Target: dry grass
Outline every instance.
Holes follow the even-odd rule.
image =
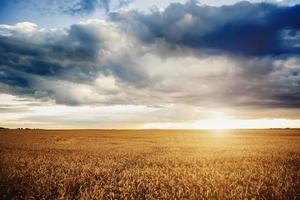
[[[204,131],[160,131],[156,130],[148,131],[58,131],[25,130],[21,131],[0,131],[0,199],[162,199],[300,199],[300,130],[288,130],[232,131],[223,133]]]

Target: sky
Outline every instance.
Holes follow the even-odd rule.
[[[190,129],[265,128],[293,128],[300,127],[300,0],[265,1],[205,0],[201,1],[169,0],[65,0],[0,0],[0,126],[12,128],[21,127],[59,129],[69,128],[88,129],[106,128],[121,129],[167,128]]]

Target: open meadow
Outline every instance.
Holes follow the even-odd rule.
[[[288,130],[237,130],[225,131],[151,130],[137,130],[133,131],[117,130],[58,130],[54,131],[38,130],[4,130],[0,132],[0,199],[169,199],[293,199],[300,199],[300,130],[290,129]]]

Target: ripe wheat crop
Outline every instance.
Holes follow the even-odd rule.
[[[155,130],[126,131],[110,130],[79,130],[57,131],[29,130],[6,130],[0,132],[0,199],[167,199],[268,199],[300,199],[300,130],[250,130],[220,131],[201,131],[171,130],[167,131]]]

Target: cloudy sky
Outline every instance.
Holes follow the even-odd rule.
[[[197,1],[173,0],[70,0],[0,0],[0,126],[9,127],[54,128],[245,128],[300,127],[300,1],[259,1],[211,0]]]

